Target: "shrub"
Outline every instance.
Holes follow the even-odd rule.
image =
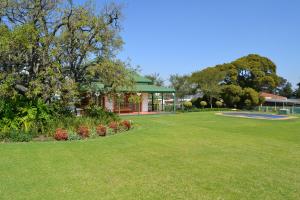
[[[28,133],[23,132],[19,131],[13,131],[13,130],[8,133],[4,135],[3,139],[6,139],[11,142],[28,142],[32,140],[32,135],[31,135]]]
[[[187,101],[183,103],[184,108],[187,110],[188,110],[192,108],[192,102],[188,101]]]
[[[70,132],[68,136],[68,140],[72,141],[77,140],[81,140],[82,139],[81,136],[76,133],[72,132]]]
[[[101,125],[99,125],[96,127],[96,131],[99,136],[106,136],[107,130],[107,128],[103,125],[99,124]]]
[[[121,124],[125,131],[126,130],[127,131],[131,129],[131,122],[128,120],[123,120],[121,123]]]
[[[101,107],[100,106],[96,106],[92,105],[93,106],[88,107],[85,111],[87,117],[88,117],[94,118],[101,119],[102,122],[107,123],[112,121],[116,121],[119,120],[119,116],[112,112],[107,111]]]
[[[218,108],[222,106],[224,104],[220,101],[216,101],[215,103]]]
[[[110,128],[115,132],[113,133],[117,133],[119,128],[119,126],[118,122],[114,121],[109,124],[109,128]]]
[[[67,140],[68,139],[68,135],[67,131],[61,128],[57,128],[55,134],[54,133],[54,138],[59,141],[63,140]]]
[[[82,138],[86,138],[89,137],[90,131],[88,127],[84,126],[80,126],[77,130],[78,136],[79,134]]]
[[[206,107],[207,106],[207,102],[205,101],[201,101],[200,104],[202,108]]]

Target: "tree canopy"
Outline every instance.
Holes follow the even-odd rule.
[[[195,72],[191,75],[190,80],[191,84],[194,84],[204,95],[209,96],[211,108],[213,105],[213,98],[218,98],[220,97],[221,89],[222,89],[221,84],[223,82],[225,75],[225,73],[214,67],[210,67],[203,70],[196,72]]]
[[[259,92],[264,91],[273,92],[276,87],[278,86],[279,82],[279,78],[276,73],[276,65],[269,59],[256,54],[250,54],[240,58],[230,63],[226,63],[222,65],[215,66],[221,70],[226,72],[225,84],[231,84],[238,85],[243,88],[249,87],[254,89]]]
[[[294,93],[295,97],[300,98],[300,83],[297,84],[298,87],[295,91]]]
[[[181,99],[185,97],[184,96],[192,93],[192,89],[190,85],[189,78],[190,77],[186,75],[182,75],[174,74],[175,75],[170,75],[170,77],[169,79],[171,87],[172,87],[176,90],[176,94],[177,98]]]
[[[151,80],[154,85],[159,86],[164,86],[164,81],[162,77],[161,77],[159,73],[152,73],[154,74],[145,75],[145,77]]]
[[[69,100],[76,96],[79,85],[83,83],[88,83],[92,81],[103,81],[110,85],[116,87],[121,84],[125,84],[129,74],[124,63],[115,57],[116,53],[121,49],[123,42],[120,36],[120,20],[122,16],[121,7],[113,3],[104,6],[101,12],[97,13],[93,8],[92,4],[76,5],[68,0],[8,0],[0,2],[0,89],[2,97],[13,97],[16,95],[22,95],[28,98],[41,98],[48,101],[57,95]],[[93,65],[89,64],[94,57]]]
[[[263,91],[273,93],[277,92],[290,96],[291,92],[291,84],[276,74],[276,65],[269,59],[256,54],[250,54],[240,58],[232,62],[218,65],[193,73],[190,80],[202,93],[210,98],[210,102],[212,102],[212,98],[216,99],[222,96],[225,104],[230,107],[244,107],[242,106],[250,107],[259,104],[259,94],[257,93]]]

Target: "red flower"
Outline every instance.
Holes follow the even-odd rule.
[[[57,128],[55,134],[54,133],[54,138],[59,141],[62,140],[67,140],[68,138],[68,136],[67,131],[61,128]]]
[[[109,128],[114,129],[112,130],[116,133],[118,130],[119,126],[118,122],[113,121],[113,123],[112,121],[109,125]]]
[[[88,127],[84,126],[80,126],[77,130],[78,135],[79,135],[84,138],[90,137],[89,136],[89,132],[90,132]]]
[[[100,124],[100,126],[99,124],[96,128],[96,131],[99,136],[106,136],[107,130],[108,129],[104,126]]]
[[[121,122],[121,124],[124,128],[126,130],[130,130],[131,128],[131,122],[127,120],[125,120]]]

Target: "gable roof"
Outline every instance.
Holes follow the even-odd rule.
[[[287,97],[285,97],[277,95],[272,94],[270,93],[262,92],[261,91],[260,96],[265,98],[267,100],[287,100]]]
[[[122,92],[138,92],[155,93],[175,93],[175,89],[173,88],[163,87],[150,84],[137,84],[132,88],[120,88],[119,91]]]

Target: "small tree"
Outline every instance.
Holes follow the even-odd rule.
[[[216,101],[215,103],[218,108],[219,108],[224,104],[220,101]]]
[[[260,103],[259,100],[259,96],[258,91],[257,93],[254,89],[250,88],[245,88],[243,92],[244,93],[243,96],[244,101],[243,102],[245,107],[248,109],[254,106],[256,106]]]
[[[207,102],[205,101],[201,101],[200,104],[202,108],[203,109],[206,105],[207,107]]]
[[[246,99],[244,102],[245,106],[247,109],[251,109],[252,105],[252,101],[250,99]]]
[[[136,107],[137,104],[138,106],[138,114],[140,114],[140,107],[141,97],[140,96],[136,94],[137,95],[131,95],[128,100],[130,103],[134,103]]]
[[[183,103],[183,105],[186,110],[190,110],[192,107],[192,103],[189,101],[187,101]]]
[[[192,84],[196,84],[198,89],[205,95],[209,98],[209,100],[211,108],[212,108],[213,104],[213,99],[215,98],[219,98],[219,96],[221,92],[222,87],[221,86],[221,82],[224,81],[225,75],[225,73],[216,68],[209,67],[201,71],[195,72],[191,76],[190,80]]]
[[[240,86],[230,84],[232,85],[229,85],[223,86],[222,91],[222,98],[223,98],[226,105],[230,107],[234,107],[236,108],[238,104],[239,104],[241,100],[241,96],[243,95],[243,90]]]

